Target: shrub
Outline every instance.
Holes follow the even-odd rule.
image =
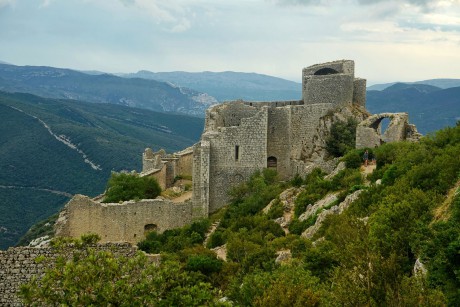
[[[348,118],[347,122],[341,121],[337,121],[332,124],[329,137],[326,140],[326,149],[331,156],[338,157],[343,156],[347,152],[355,147],[355,143],[357,122],[354,118]]]
[[[191,255],[188,259],[185,266],[186,270],[193,271],[198,271],[206,275],[208,275],[215,272],[219,272],[221,270],[223,262],[215,257],[212,257],[208,255]]]
[[[157,197],[161,192],[161,188],[155,178],[151,177],[139,177],[138,175],[134,175],[122,173],[112,173],[111,177],[108,182],[106,194],[104,200],[105,203],[124,201],[138,199],[152,199]]]
[[[275,219],[283,216],[284,212],[284,210],[283,206],[279,200],[278,198],[275,203],[273,203],[270,209],[267,214],[267,217],[270,219]]]
[[[289,227],[289,232],[293,234],[301,235],[303,231],[305,231],[310,225],[310,221],[307,220],[301,221],[297,219],[293,219],[290,224]]]

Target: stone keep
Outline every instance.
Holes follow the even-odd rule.
[[[306,166],[315,160],[315,149],[318,139],[324,138],[324,130],[320,123],[332,112],[354,106],[362,109],[359,113],[361,119],[365,111],[366,80],[354,77],[354,62],[349,59],[310,66],[303,70],[303,81],[302,100],[296,101],[268,102],[256,102],[234,101],[214,106],[206,111],[205,128],[200,142],[194,146],[193,184],[193,203],[196,211],[206,216],[228,203],[228,192],[230,188],[248,179],[251,174],[266,167],[276,169],[282,178],[288,179],[297,173],[303,174]]]

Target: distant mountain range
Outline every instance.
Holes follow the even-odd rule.
[[[129,74],[122,74],[122,76],[129,78],[142,78],[155,80],[169,82],[178,86],[190,88],[206,93],[214,97],[220,102],[230,100],[241,99],[251,101],[267,101],[296,100],[301,99],[301,92],[302,84],[271,76],[253,73],[231,72],[233,71],[221,72],[200,72],[196,73],[184,72],[160,72],[156,73],[148,71],[138,71],[140,72]]]
[[[189,115],[202,116],[209,106],[217,102],[214,98],[204,93],[158,81],[138,78],[124,78],[109,74],[89,74],[68,69],[34,66],[20,66],[0,64],[0,91],[29,93],[43,97],[71,99],[97,103],[107,103],[147,109],[155,111],[180,113]]]
[[[202,118],[156,112],[118,105],[91,103],[73,100],[64,100],[44,98],[29,94],[15,94],[0,92],[0,250],[13,245],[32,225],[58,211],[71,195],[78,193],[94,196],[103,192],[111,171],[130,170],[140,171],[142,167],[142,153],[147,146],[155,150],[164,148],[169,152],[183,149],[197,142],[203,130],[204,122]]]
[[[428,80],[419,81],[413,82],[396,82],[381,84],[376,84],[368,87],[367,90],[378,90],[380,91],[385,89],[397,83],[414,84],[420,84],[431,85],[439,88],[444,89],[455,87],[459,87],[460,85],[460,79],[430,79]]]

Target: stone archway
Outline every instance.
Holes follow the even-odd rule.
[[[273,156],[271,156],[267,158],[267,168],[272,168],[276,169],[277,167],[277,158]]]
[[[374,148],[386,142],[391,142],[400,141],[408,139],[414,141],[418,140],[421,135],[417,131],[414,125],[410,125],[408,122],[408,113],[381,113],[369,117],[360,123],[358,125],[356,132],[356,148]],[[387,118],[390,120],[388,127],[382,134],[381,129],[382,121]]]

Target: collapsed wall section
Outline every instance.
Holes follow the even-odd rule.
[[[219,128],[228,127],[240,126],[242,119],[246,118],[250,118],[256,115],[258,108],[253,107],[250,105],[246,104],[241,100],[238,101],[228,102],[212,107],[206,111],[205,122],[205,128],[204,133],[212,131],[217,131]]]
[[[192,206],[190,202],[186,203],[174,203],[170,201],[161,199],[148,199],[137,201],[129,201],[121,203],[98,203],[86,196],[80,195],[75,195],[66,205],[61,212],[55,227],[56,229],[56,236],[67,237],[79,237],[84,234],[91,233],[97,233],[101,238],[101,242],[128,242],[134,244],[144,239],[147,232],[154,230],[160,232],[174,228],[181,227],[192,222]]]
[[[376,114],[371,116],[359,123],[356,132],[356,148],[373,148],[381,145],[384,143],[394,142],[407,140],[408,141],[417,141],[420,139],[421,135],[413,125],[408,122],[408,113],[382,113],[380,114]],[[386,117],[390,120],[389,124],[386,130],[382,134],[382,122]]]

